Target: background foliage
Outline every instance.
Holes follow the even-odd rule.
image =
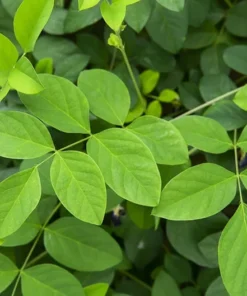
[[[246,197],[247,179],[246,161],[247,143],[247,89],[245,85],[247,70],[247,1],[229,0],[55,0],[0,0],[0,255],[0,293],[4,296],[24,295],[109,296],[201,296],[245,296],[247,281],[246,269],[247,219]]]

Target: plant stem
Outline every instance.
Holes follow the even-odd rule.
[[[235,163],[235,167],[237,179],[238,189],[239,191],[240,201],[243,205],[243,202],[244,204],[243,199],[241,187],[241,184],[239,170],[238,158],[237,149],[237,131],[235,128],[234,133],[234,149]]]
[[[78,141],[73,143],[58,150],[59,151],[63,151],[74,146],[83,142],[89,139],[92,135],[89,136],[80,140],[78,140]]]
[[[119,270],[119,272],[131,279],[146,289],[150,291],[152,291],[152,288],[147,284],[141,280],[139,279],[135,276],[129,273],[128,271],[124,270]]]
[[[189,156],[193,155],[197,150],[197,148],[191,148],[193,149],[189,150]]]
[[[114,49],[111,61],[109,69],[111,72],[113,69],[115,64],[117,52],[117,48],[114,48]]]
[[[236,93],[237,92],[242,88],[242,86],[226,93],[211,100],[193,109],[188,111],[177,117],[171,120],[173,121],[185,116],[192,114],[213,104],[220,101],[229,96]]]
[[[27,268],[33,265],[44,257],[47,256],[48,252],[47,254],[47,251],[45,251],[41,253],[32,260],[26,265],[26,269]]]
[[[47,225],[53,216],[57,211],[60,208],[61,204],[59,203],[53,210],[52,212],[47,219],[40,230],[29,252],[22,266],[19,271],[19,275],[18,276],[12,292],[11,296],[14,296],[16,292],[21,276],[21,274],[26,267],[29,260],[32,254],[35,249],[42,234],[44,229]]]
[[[232,8],[233,5],[232,4],[230,0],[224,0],[228,7],[231,8]]]

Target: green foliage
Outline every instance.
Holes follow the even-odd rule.
[[[178,0],[0,0],[0,293],[4,296],[54,295],[83,296],[201,296],[233,296],[246,295],[246,251],[247,129],[246,78],[247,72],[246,21],[247,1]]]

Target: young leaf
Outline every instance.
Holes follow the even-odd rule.
[[[81,90],[86,96],[89,102],[90,110],[97,116],[105,120],[110,123],[118,125],[123,125],[127,116],[130,106],[130,98],[128,90],[124,83],[114,74],[107,71],[98,69],[88,70],[82,72],[79,77],[78,81],[78,85]]]
[[[135,224],[138,227],[142,229],[149,229],[153,227],[154,225],[154,217],[151,216],[151,208],[138,205],[134,204],[135,203],[128,202],[127,205],[127,211],[130,218]]]
[[[66,152],[61,152],[56,154],[51,169],[51,180],[56,193],[56,194],[65,208],[77,218],[88,223],[100,225],[103,220],[106,208],[106,191],[103,177],[98,167],[92,159],[87,154],[79,152],[68,151]]]
[[[53,72],[53,59],[51,58],[42,58],[44,59],[40,59],[35,66],[35,69],[37,73],[42,74],[40,73],[52,74]]]
[[[0,293],[2,293],[13,281],[17,275],[18,273],[18,269],[12,261],[6,256],[0,253]]]
[[[35,71],[31,63],[26,57],[22,57],[17,63],[15,67],[10,73],[8,80],[9,85],[16,90],[26,94],[35,94],[40,92],[44,89],[43,88]]]
[[[86,287],[85,288],[84,290],[85,296],[105,296],[109,287],[109,285],[105,283],[95,283],[97,284],[90,285]]]
[[[187,146],[183,138],[177,129],[170,122],[151,116],[144,116],[138,118],[127,127],[130,131],[140,138],[148,147],[151,151],[157,163],[171,165],[175,165],[182,164],[188,161],[188,151]]]
[[[242,132],[237,142],[237,146],[244,150],[246,153],[247,151],[247,127],[246,125]]]
[[[160,73],[152,70],[145,70],[145,71],[141,73],[140,78],[142,89],[143,94],[146,95],[152,92],[155,88],[156,87],[160,77]]]
[[[247,104],[246,99],[247,91],[247,87],[246,85],[242,87],[237,93],[234,98],[234,100],[233,100],[236,105],[240,108],[246,111],[247,111]]]
[[[13,68],[18,58],[18,52],[16,48],[12,42],[6,37],[2,34],[0,34],[0,45],[1,43],[0,52],[0,86],[4,86],[8,78],[8,76],[10,72]]]
[[[100,7],[101,13],[103,18],[109,27],[116,32],[118,32],[119,31],[123,21],[125,17],[126,11],[126,4],[121,2],[122,1],[114,2],[111,5],[107,0],[103,0]]]
[[[86,134],[90,133],[89,116],[89,109],[87,99],[79,89],[71,82],[63,78],[48,74],[41,74],[38,76],[44,88],[44,90],[38,94],[30,96],[22,94],[19,94],[20,98],[26,107],[36,116],[42,120],[47,124],[61,131],[69,133],[82,133]]]
[[[246,204],[241,203],[239,206],[233,217],[229,221],[223,231],[220,239],[218,251],[219,259],[219,264],[222,278],[225,286],[227,290],[230,295],[243,295],[246,293],[245,284],[247,280],[246,268],[245,267],[247,263],[246,251],[247,237],[246,218],[247,220],[247,208]],[[237,273],[238,277],[235,277]]]
[[[161,182],[158,169],[156,165],[153,157],[150,151],[140,139],[129,131],[113,128],[104,131],[96,135],[89,140],[87,144],[87,153],[95,160],[103,174],[106,183],[120,196],[134,203],[146,206],[153,206],[157,205],[160,197],[160,190]]]
[[[0,238],[6,237],[18,230],[32,212],[37,206],[41,196],[41,189],[38,171],[36,167],[32,169],[26,170],[13,175],[6,179],[0,183],[0,195],[1,199],[0,208]]]
[[[97,5],[100,1],[101,0],[78,0],[78,6],[79,10],[85,10]]]
[[[231,149],[233,146],[232,142],[224,128],[216,121],[212,119],[194,115],[192,116],[187,116],[174,121],[175,126],[181,133],[188,145],[190,145],[200,150],[211,153],[219,154]]]
[[[84,223],[72,217],[67,217],[56,220],[55,222],[45,229],[44,243],[46,249],[51,256],[60,263],[70,268],[81,271],[101,271],[116,265],[122,261],[122,253],[120,248],[113,238],[104,230],[99,227],[90,224]]]
[[[159,296],[165,293],[170,296],[182,296],[178,286],[175,281],[169,274],[164,271],[160,271],[160,272],[156,278],[152,289],[152,296]]]
[[[153,215],[171,220],[191,220],[200,219],[211,216],[219,212],[227,206],[233,199],[236,193],[236,176],[231,172],[217,165],[206,163],[189,168],[172,179],[165,187],[162,193],[159,205],[153,209]]]
[[[173,11],[178,12],[182,10],[183,10],[185,2],[185,0],[157,0],[158,4],[159,3],[166,8]]]
[[[175,100],[179,100],[179,94],[173,90],[169,89],[165,89],[159,94],[158,99],[159,101],[169,103],[173,102]]]
[[[54,5],[54,0],[41,0],[37,1],[29,0],[23,0],[16,13],[14,19],[14,29],[16,38],[20,44],[25,53],[32,51],[39,36],[50,16]]]
[[[70,273],[66,270],[58,266],[51,264],[41,264],[24,270],[21,275],[22,290],[23,296],[33,296],[34,291],[39,295],[55,296],[60,295],[73,296],[77,295],[86,296],[83,290],[79,281]]]
[[[36,158],[54,150],[54,146],[50,135],[47,129],[39,120],[32,116],[25,113],[13,111],[2,111],[0,114],[0,156],[9,158],[20,159]]]
[[[223,57],[225,64],[234,70],[242,74],[247,75],[247,46],[242,44],[240,45],[236,45],[228,47],[225,51]]]
[[[162,106],[160,102],[156,100],[155,100],[151,102],[150,102],[146,109],[145,114],[148,115],[159,118],[162,116]]]

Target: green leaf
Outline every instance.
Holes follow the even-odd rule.
[[[28,217],[37,206],[41,196],[41,187],[37,167],[32,169],[26,170],[13,175],[6,179],[0,183],[0,194],[1,198],[0,209],[0,238],[6,237],[18,230]]]
[[[5,10],[6,10],[13,18],[15,14],[22,1],[23,0],[2,0],[2,4]]]
[[[225,62],[227,66],[228,66],[234,70],[245,75],[247,75],[247,46],[245,45],[233,45],[235,46],[228,47],[225,51],[223,55],[224,62]]]
[[[35,158],[43,155],[55,149],[50,135],[47,129],[39,120],[32,116],[25,113],[13,111],[2,111],[0,114],[0,143],[1,141],[0,150],[0,155],[4,157],[18,159],[22,159]]]
[[[179,96],[178,93],[173,90],[169,89],[165,89],[159,94],[158,99],[159,101],[169,103],[174,101],[175,100],[179,100]]]
[[[181,135],[171,122],[151,116],[144,116],[138,118],[127,127],[130,131],[140,138],[148,147],[151,151],[157,163],[164,164],[173,165],[182,164],[188,161],[188,151],[186,143]]]
[[[200,80],[199,88],[204,101],[209,101],[230,91],[231,91],[236,88],[236,87],[232,80],[225,74],[221,73],[222,74],[207,75],[203,76]]]
[[[219,277],[211,283],[206,292],[205,296],[216,296],[214,295],[221,296],[229,296],[229,295],[225,288],[221,277]]]
[[[245,269],[247,262],[246,252],[247,236],[246,220],[247,218],[247,207],[245,203],[241,203],[235,213],[226,226],[223,231],[220,239],[218,251],[219,259],[219,264],[222,278],[225,286],[230,295],[243,295],[246,293],[245,284],[247,279]],[[235,277],[236,273],[239,276]],[[233,282],[233,278],[235,279]]]
[[[84,290],[85,296],[105,296],[109,287],[109,285],[105,283],[97,283],[86,287]]]
[[[102,16],[105,21],[110,28],[116,32],[118,32],[120,28],[125,17],[126,11],[126,5],[120,1],[116,2],[114,2],[111,4],[108,3],[107,0],[103,0],[100,7]]]
[[[68,151],[66,152],[60,152],[55,155],[51,169],[51,181],[57,196],[66,209],[77,218],[88,223],[100,225],[103,220],[106,208],[106,191],[103,177],[98,167],[92,159],[87,154],[79,152]]]
[[[0,292],[2,293],[13,281],[17,275],[18,273],[18,269],[12,261],[6,256],[0,253]]]
[[[16,90],[26,94],[35,94],[40,92],[44,89],[43,88],[35,71],[31,63],[26,57],[22,57],[17,63],[15,67],[10,73],[9,77],[8,78],[8,82],[11,87]]]
[[[187,1],[188,9],[188,14],[189,24],[194,27],[198,27],[205,21],[209,14],[210,7],[211,7],[213,3],[211,5],[211,0],[202,0],[204,1],[198,0],[189,0]]]
[[[221,213],[209,218],[193,221],[167,221],[167,233],[169,241],[174,249],[180,254],[184,257],[197,264],[197,265],[211,268],[215,267],[201,252],[198,245],[201,240],[207,236],[213,233],[221,231],[227,222],[227,217]]]
[[[160,118],[162,115],[162,106],[160,102],[156,100],[151,102],[150,102],[145,112],[146,115],[150,115],[151,116]]]
[[[213,262],[211,263],[215,265],[216,268],[218,265],[218,255],[217,253],[219,240],[220,238],[221,232],[217,232],[219,233],[214,233],[209,235],[199,242],[198,246],[203,255],[210,261],[208,262]]]
[[[90,111],[99,117],[105,120],[110,123],[118,125],[123,125],[127,116],[130,106],[130,99],[128,90],[123,82],[115,75],[107,71],[98,69],[88,70],[82,72],[79,77],[78,81],[78,85],[81,90],[86,96],[89,102],[90,107]]]
[[[152,0],[143,0],[133,5],[127,7],[126,15],[125,19],[128,25],[138,33],[144,28],[151,14],[153,6],[153,4]]]
[[[164,49],[172,53],[177,53],[182,47],[184,43],[187,32],[188,24],[188,20],[186,11],[184,10],[180,12],[175,12],[167,9],[156,3],[155,8],[148,22],[146,27],[149,34],[152,39],[159,45]],[[163,37],[166,36],[166,38]]]
[[[237,146],[244,150],[246,153],[247,151],[247,127],[246,125],[242,132],[237,142]]]
[[[240,108],[246,111],[247,111],[247,104],[246,100],[247,90],[247,85],[244,86],[238,91],[234,97],[234,100],[233,100],[236,105]]]
[[[157,2],[166,8],[173,11],[177,12],[183,10],[185,3],[185,1],[183,0],[157,0]]]
[[[79,10],[83,10],[88,9],[96,5],[101,1],[99,0],[78,0],[78,6]]]
[[[116,265],[122,261],[122,253],[120,247],[108,233],[99,227],[85,223],[71,217],[64,218],[60,218],[46,228],[45,231],[44,241],[45,247],[49,254],[51,256],[60,263],[70,268],[81,271],[101,271]]]
[[[193,82],[184,82],[179,85],[179,91],[181,103],[185,106],[186,109],[192,109],[202,104],[203,102],[199,91],[198,84],[197,84]]]
[[[226,28],[230,33],[239,37],[247,37],[247,20],[245,16],[246,16],[247,10],[247,3],[244,1],[241,2],[236,4],[232,6],[229,10],[227,14],[226,22],[225,24]]]
[[[150,151],[140,139],[127,130],[121,130],[116,128],[112,128],[104,131],[91,138],[87,143],[87,153],[95,160],[103,174],[106,183],[120,196],[134,203],[146,206],[154,206],[158,204],[160,193],[161,180],[160,179],[159,172],[154,159]]]
[[[152,296],[159,296],[163,294],[164,294],[164,290],[169,296],[181,296],[181,293],[175,281],[169,274],[164,271],[161,271],[156,278],[154,284],[152,288]]]
[[[190,286],[188,286],[186,287],[181,290],[182,296],[200,296],[201,294],[200,295],[200,290],[196,287]]]
[[[52,74],[53,72],[53,60],[50,58],[44,58],[40,60],[39,60],[35,67],[35,69],[37,73],[41,73]]]
[[[68,10],[62,7],[59,7],[55,6],[52,11],[51,15],[47,23],[44,28],[44,31],[50,34],[57,35],[61,35],[65,34],[65,30],[64,25],[68,14]]]
[[[186,116],[174,121],[175,126],[181,133],[188,145],[190,145],[200,150],[211,153],[219,154],[227,151],[228,150],[232,149],[233,145],[232,142],[224,128],[217,122],[209,118],[194,115],[190,116]]]
[[[25,53],[32,51],[39,36],[50,16],[54,5],[54,0],[39,0],[38,2],[34,2],[31,0],[24,0],[19,7],[15,15],[14,22],[14,29],[16,38],[20,44]]]
[[[20,98],[29,111],[49,125],[64,132],[71,133],[81,133],[86,134],[90,133],[89,116],[89,109],[87,100],[84,94],[71,82],[63,78],[47,74],[40,74],[39,78],[44,88],[44,90],[38,94],[30,96],[22,94],[19,94]]]
[[[2,88],[0,88],[0,102],[6,97],[10,90],[10,87],[8,83],[6,82]]]
[[[231,172],[217,165],[207,163],[192,167],[179,174],[166,185],[162,193],[159,205],[153,209],[153,215],[171,220],[192,220],[204,218],[211,216],[219,212],[227,206],[233,199],[236,193],[236,176]]]
[[[13,68],[18,58],[18,52],[16,48],[12,42],[6,37],[2,34],[0,34],[0,45],[1,43],[0,52],[0,86],[4,86],[8,78],[8,76],[10,72]]]
[[[142,90],[143,94],[146,95],[152,92],[155,88],[156,87],[159,80],[160,76],[159,72],[158,72],[151,70],[146,70],[140,74],[140,78]]]
[[[103,283],[108,284],[108,287],[113,282],[115,274],[115,269],[113,268],[111,268],[106,270],[97,272],[75,272],[74,274],[78,279],[82,285],[84,287],[99,283]]]
[[[41,264],[24,270],[21,275],[22,290],[23,296],[33,296],[34,291],[41,295],[54,296],[60,295],[63,296],[73,296],[78,295],[85,296],[86,294],[84,293],[80,283],[73,275],[66,270],[62,268],[55,265],[49,264]]]
[[[168,273],[176,280],[177,284],[181,285],[181,284],[185,283],[190,282],[193,280],[192,271],[191,265],[190,265],[189,261],[180,256],[169,253],[168,252],[165,256],[164,262],[164,266]]]
[[[224,73],[228,74],[229,70],[228,66],[225,63],[223,59],[223,53],[226,48],[226,45],[220,44],[216,45],[218,46],[213,46],[205,49],[202,53],[200,57],[200,65],[204,75],[211,75]],[[211,98],[213,97],[212,95]]]
[[[154,217],[151,216],[151,208],[146,207],[134,204],[135,203],[128,202],[127,204],[127,208],[128,214],[130,218],[135,224],[138,227],[142,229],[148,229],[153,227],[154,225]]]

